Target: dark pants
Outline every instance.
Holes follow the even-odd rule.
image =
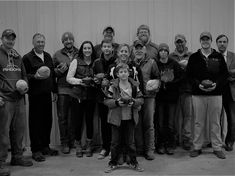
[[[23,138],[25,133],[26,125],[26,111],[25,102],[23,98],[18,101],[14,102],[5,101],[5,104],[2,106],[0,106],[0,163],[6,161],[8,154],[9,140],[10,138],[11,148],[12,158],[17,158],[22,157],[23,152],[22,147]]]
[[[97,103],[93,100],[84,100],[77,104],[76,112],[74,112],[78,115],[74,116],[75,119],[73,119],[75,127],[75,140],[80,141],[82,136],[83,126],[83,120],[85,117],[86,127],[86,133],[87,139],[92,139],[93,137],[93,119],[95,108],[95,104]]]
[[[102,103],[98,103],[98,108],[99,116],[101,121],[101,125],[102,141],[102,148],[106,150],[108,152],[110,151],[111,139],[111,126],[107,121],[108,112],[109,110],[107,106]]]
[[[158,138],[157,143],[157,147],[164,147],[162,146],[169,147],[174,147],[175,139],[174,137],[175,131],[174,125],[176,112],[176,104],[172,103],[158,103],[156,107],[157,118],[155,122],[158,124],[156,124],[157,128],[157,136]]]
[[[31,151],[34,153],[40,151],[45,147],[49,147],[50,141],[50,137],[52,125],[52,102],[51,93],[46,93],[48,94],[33,95],[29,95],[29,132],[31,144]]]
[[[74,113],[76,110],[78,102],[77,103],[76,99],[68,95],[63,94],[59,94],[58,97],[57,106],[57,110],[58,120],[60,132],[60,138],[61,144],[63,144],[72,145],[74,142],[74,126],[72,122],[72,116],[76,114]]]
[[[230,91],[229,87],[226,92],[227,93],[223,95],[223,105],[225,109],[227,117],[228,128],[227,135],[225,141],[226,144],[231,143],[233,144],[235,141],[235,101],[233,101],[232,96],[230,92]]]
[[[123,147],[125,146],[125,150],[127,155],[129,156],[131,165],[132,164],[136,164],[137,163],[136,156],[136,151],[134,141],[134,130],[135,128],[133,120],[123,120],[122,119],[120,127],[112,125],[112,133],[111,152],[111,160],[109,164],[116,165],[117,165],[118,160],[123,151]]]

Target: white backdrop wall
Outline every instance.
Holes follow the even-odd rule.
[[[16,45],[15,47],[20,54],[24,55],[32,49],[32,36],[37,32],[43,33],[46,37],[46,49],[51,55],[57,50],[63,47],[61,43],[61,36],[64,31],[71,31],[75,36],[75,44],[78,48],[84,40],[91,40],[94,44],[98,44],[102,39],[102,32],[104,27],[110,25],[114,27],[116,33],[115,37],[116,43],[126,43],[131,44],[136,36],[136,30],[139,25],[146,24],[150,26],[152,41],[158,44],[164,42],[169,44],[171,51],[174,49],[174,38],[175,34],[180,33],[184,34],[188,41],[189,50],[195,51],[200,47],[199,40],[199,36],[201,32],[206,30],[211,32],[213,36],[213,47],[216,48],[215,39],[221,33],[227,34],[230,40],[229,45],[230,50],[235,51],[234,46],[234,9],[235,7],[234,0],[128,0],[124,1],[116,0],[103,1],[97,0],[90,1],[90,0],[85,1],[0,1],[0,35],[4,29],[9,28],[14,29],[17,35]],[[56,115],[53,116],[56,123],[53,123],[52,144],[59,144],[58,125]],[[96,133],[95,138],[99,136],[97,132],[99,128],[99,124],[97,118],[95,120],[95,127]],[[28,137],[25,142],[28,143]]]

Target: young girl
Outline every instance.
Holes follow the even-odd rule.
[[[122,152],[123,145],[125,146],[127,154],[130,159],[127,164],[132,167],[138,171],[143,171],[143,169],[139,167],[138,163],[136,159],[136,154],[134,142],[134,130],[135,126],[138,122],[138,112],[140,107],[143,103],[142,93],[140,91],[138,87],[138,83],[133,80],[134,79],[129,78],[129,66],[124,63],[119,63],[115,69],[117,74],[118,78],[114,80],[112,84],[109,88],[109,96],[103,101],[109,108],[108,123],[112,124],[112,131],[111,154],[111,160],[109,163],[109,168],[105,172],[110,172],[117,168],[118,160],[119,156]]]
[[[82,132],[83,120],[85,117],[86,125],[86,133],[87,137],[86,142],[86,157],[92,157],[92,151],[91,146],[93,134],[93,118],[95,109],[95,105],[96,89],[94,85],[93,78],[93,70],[92,66],[95,59],[95,54],[93,44],[89,41],[84,41],[79,49],[78,58],[73,60],[70,65],[66,80],[73,85],[74,96],[77,100],[77,102],[74,102],[73,106],[77,106],[76,111],[77,117],[76,119],[73,119],[76,126],[75,129],[75,134],[76,156],[81,157],[83,156],[81,144],[81,138]]]

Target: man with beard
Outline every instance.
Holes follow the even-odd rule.
[[[136,128],[135,133],[135,140],[137,151],[138,153],[143,152],[146,159],[151,160],[155,159],[154,153],[155,147],[155,141],[154,120],[155,100],[156,92],[158,91],[159,85],[160,74],[155,60],[149,57],[146,53],[146,46],[140,40],[136,40],[133,45],[134,61],[136,65],[138,70],[141,70],[138,74],[138,78],[140,83],[140,89],[143,94],[144,99],[144,103],[141,108],[139,121]]]
[[[149,26],[142,24],[144,25],[140,25],[137,30],[137,36],[138,40],[140,40],[143,44],[145,46],[147,55],[151,58],[155,59],[157,62],[158,56],[158,48],[157,44],[156,44],[152,42],[151,43],[150,35],[150,31]],[[132,58],[134,57],[134,53],[132,51]]]
[[[176,60],[180,65],[184,72],[183,79],[180,83],[179,92],[180,94],[178,102],[178,107],[177,113],[178,111],[178,117],[176,118],[175,125],[176,129],[178,132],[178,139],[180,143],[181,141],[181,136],[180,136],[182,133],[182,145],[183,149],[188,150],[190,150],[192,141],[191,123],[192,121],[192,103],[191,86],[189,82],[186,77],[186,68],[188,61],[189,58],[192,53],[188,51],[188,49],[186,46],[187,41],[185,36],[181,34],[177,34],[175,37],[175,41],[174,43],[176,47],[174,52],[172,52],[169,56],[169,58],[172,58]]]
[[[227,135],[225,141],[226,147],[225,145],[225,150],[227,151],[231,151],[233,150],[233,146],[235,139],[235,54],[232,52],[227,50],[228,44],[229,41],[227,36],[223,34],[221,35],[220,35],[216,38],[216,42],[218,49],[221,54],[223,54],[229,73],[228,83],[227,84],[223,92],[223,104],[227,115],[228,129]]]
[[[71,88],[70,84],[66,81],[66,78],[69,66],[72,60],[76,57],[78,53],[78,49],[74,46],[74,37],[72,33],[70,32],[65,32],[62,36],[61,40],[64,46],[65,47],[61,49],[56,52],[53,57],[53,60],[55,68],[55,72],[57,79],[58,90],[57,111],[59,127],[60,131],[61,149],[62,153],[66,154],[70,153],[70,149],[73,147],[74,143],[74,129],[72,121],[72,116],[76,110],[76,102],[73,97],[70,96],[72,91]]]
[[[23,149],[22,145],[23,139],[25,133],[26,125],[26,115],[25,98],[25,94],[28,90],[26,74],[24,66],[20,56],[17,51],[13,48],[15,44],[16,34],[12,29],[7,29],[3,31],[1,39],[2,43],[0,47],[0,86],[1,84],[0,91],[0,176],[10,176],[10,171],[5,167],[5,163],[8,155],[9,140],[11,145],[11,165],[20,166],[31,166],[34,164],[30,161],[26,160],[23,156]],[[18,89],[16,86],[19,80],[25,82],[25,89]]]

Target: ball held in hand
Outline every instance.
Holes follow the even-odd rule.
[[[50,76],[50,71],[49,67],[45,66],[41,66],[37,71],[37,72],[40,76],[41,77],[46,79],[47,78]]]
[[[28,90],[28,85],[26,81],[21,79],[17,81],[16,84],[16,88],[19,92],[23,94],[27,92]]]

